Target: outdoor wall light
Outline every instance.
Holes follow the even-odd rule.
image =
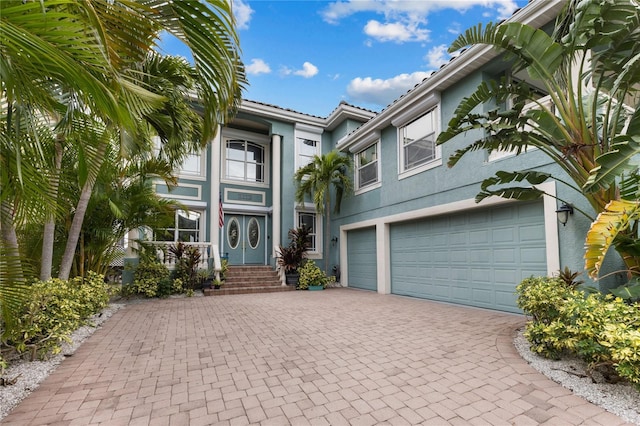
[[[335,246],[336,245],[338,241],[338,237],[336,236],[334,236],[331,240],[333,246]]]
[[[556,210],[558,221],[564,226],[565,226],[568,220],[569,216],[573,214],[574,210],[572,206],[566,203],[563,203],[558,210]]]

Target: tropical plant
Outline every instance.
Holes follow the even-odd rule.
[[[618,198],[619,190],[616,177],[629,168],[629,159],[640,151],[640,115],[637,92],[640,82],[640,30],[640,9],[634,0],[570,0],[556,22],[553,35],[518,22],[473,27],[460,36],[449,49],[453,51],[475,44],[491,45],[511,60],[513,72],[526,71],[527,78],[520,80],[499,79],[482,82],[473,94],[460,103],[446,130],[439,135],[438,143],[443,144],[466,132],[477,129],[483,131],[483,136],[454,153],[449,159],[448,166],[453,167],[469,152],[477,150],[507,150],[519,154],[530,148],[536,148],[554,161],[568,178],[535,171],[501,171],[483,182],[476,202],[493,195],[522,200],[537,199],[544,193],[534,186],[552,177],[584,196],[596,213],[603,212],[609,202]],[[640,249],[629,246],[630,238],[618,238],[613,243],[630,271],[640,271]],[[503,102],[509,98],[513,107],[507,110],[495,109],[480,113],[478,106]],[[548,93],[548,98],[539,99],[539,90],[532,87],[526,80],[535,81]],[[530,186],[508,186],[512,183],[526,181]],[[590,213],[582,212],[592,220]]]
[[[298,228],[293,228],[289,230],[288,235],[290,241],[288,246],[284,246],[280,245],[278,248],[278,256],[277,263],[284,269],[285,273],[295,273],[302,263],[310,246],[309,236],[310,230],[303,226]]]
[[[533,319],[527,322],[525,336],[531,344],[531,350],[546,357],[557,358],[566,354],[577,355],[589,364],[589,372],[598,370],[611,380],[625,379],[633,383],[640,389],[640,311],[635,307],[624,303],[622,299],[596,292],[588,294],[575,288],[563,285],[560,278],[532,277],[524,280],[517,288],[518,306]]]
[[[230,3],[222,0],[205,0],[185,2],[147,0],[138,2],[103,0],[80,2],[73,0],[45,0],[37,2],[0,1],[0,105],[0,170],[0,248],[10,267],[0,269],[0,306],[4,312],[17,306],[15,292],[5,289],[23,284],[27,270],[15,230],[28,223],[45,223],[41,272],[50,276],[56,222],[65,212],[59,199],[61,179],[64,175],[60,159],[70,149],[77,154],[78,173],[76,179],[81,190],[73,209],[73,220],[66,237],[67,245],[59,269],[59,277],[69,277],[87,207],[104,157],[107,141],[117,139],[124,154],[140,134],[140,121],[153,119],[152,115],[166,104],[168,96],[153,94],[139,69],[164,31],[177,37],[191,49],[195,66],[193,77],[198,84],[194,92],[202,101],[203,125],[200,135],[202,143],[210,140],[219,125],[236,112],[245,80]]]
[[[185,245],[184,243],[179,242],[169,247],[169,251],[175,259],[175,265],[174,276],[182,281],[185,288],[195,289],[200,283],[198,275],[200,260],[202,256],[197,247]]]
[[[329,277],[317,266],[315,262],[311,260],[307,260],[299,270],[300,275],[299,280],[299,288],[302,290],[308,289],[311,286],[322,286],[324,289],[331,282],[336,278],[334,277]]]
[[[335,149],[321,156],[315,155],[310,163],[297,170],[294,176],[297,187],[295,197],[297,203],[304,203],[307,196],[312,198],[317,213],[325,217],[325,247],[330,239],[330,219],[332,200],[332,190],[335,191],[334,207],[333,211],[339,214],[342,198],[352,190],[352,183],[350,179],[351,162],[350,157],[342,155]],[[324,254],[325,262],[325,274],[329,269],[329,254],[327,249]]]

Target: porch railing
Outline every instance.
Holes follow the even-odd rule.
[[[220,278],[219,274],[222,268],[219,250],[217,245],[209,242],[198,242],[196,243],[188,242],[181,243],[186,247],[196,247],[201,256],[198,265],[198,269],[204,269],[208,270],[211,266],[215,274],[217,280]],[[177,260],[174,254],[168,248],[176,243],[158,242],[151,243],[156,247],[156,255],[159,261],[165,265],[169,269],[175,269]]]

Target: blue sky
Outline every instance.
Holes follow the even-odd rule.
[[[526,5],[527,0],[358,0],[323,1],[232,0],[249,85],[243,94],[243,98],[271,104],[309,114],[325,117],[342,101],[376,111],[381,110],[451,58],[446,49],[460,32],[480,22],[498,21],[511,15],[517,8]],[[184,48],[168,40],[162,47],[165,53],[185,55]]]

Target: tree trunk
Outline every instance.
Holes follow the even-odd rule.
[[[24,282],[24,272],[22,268],[22,263],[20,258],[19,247],[16,231],[13,221],[12,205],[7,201],[3,201],[0,205],[0,236],[1,240],[0,245],[4,247],[7,256],[6,260],[8,264],[10,272],[10,276],[4,276],[2,280],[6,279],[17,282]]]
[[[330,196],[328,193],[327,197],[325,209],[325,217],[326,221],[325,234],[325,241],[323,242],[325,249],[324,258],[325,256],[325,274],[329,276],[329,262],[330,240],[330,213],[331,205],[330,200]]]
[[[52,274],[53,251],[54,247],[55,231],[55,213],[51,212],[48,217],[43,230],[43,241],[40,272],[40,280],[47,280],[51,278]],[[55,173],[52,184],[52,190],[57,195],[59,186],[62,160],[62,146],[58,140],[55,144]]]
[[[58,277],[64,280],[68,280],[73,262],[83,223],[84,217],[86,213],[95,182],[95,177],[89,176],[83,187],[74,215],[62,260]],[[106,151],[106,144],[104,143],[100,146],[97,158],[103,161]]]

